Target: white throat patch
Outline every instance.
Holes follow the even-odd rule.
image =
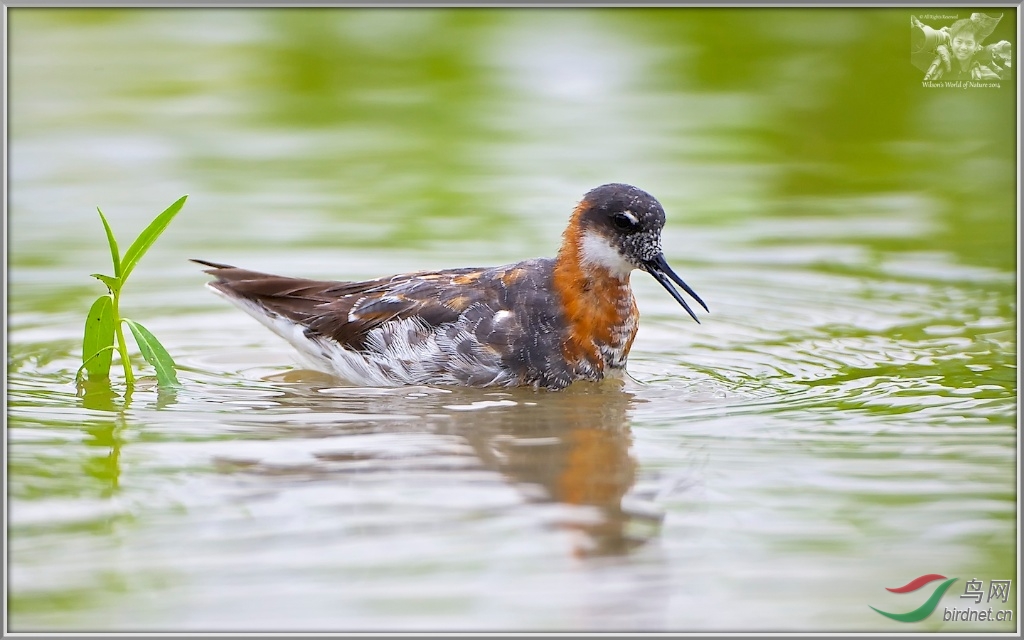
[[[601,235],[593,231],[587,231],[583,235],[580,245],[580,259],[583,264],[602,267],[606,269],[613,275],[621,279],[625,279],[635,267],[625,259],[617,248]]]

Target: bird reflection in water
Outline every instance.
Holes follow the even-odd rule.
[[[471,416],[456,427],[488,468],[496,470],[534,499],[572,506],[557,525],[574,533],[574,553],[583,556],[622,554],[642,544],[657,533],[664,514],[636,499],[626,501],[637,480],[637,460],[629,453],[633,442],[627,413],[634,396],[618,388],[609,388],[617,382],[599,384],[581,384],[560,393],[535,394],[524,405],[497,408],[482,415]]]
[[[372,453],[337,452],[338,436],[347,433],[374,433],[393,438],[430,433],[467,443],[478,464],[472,466],[497,472],[532,503],[556,505],[553,525],[572,534],[572,553],[580,557],[621,555],[657,536],[664,514],[651,502],[640,498],[634,489],[638,472],[637,462],[631,453],[632,440],[628,412],[635,399],[616,379],[599,383],[578,383],[559,393],[515,389],[496,391],[454,388],[409,387],[374,391],[356,388],[336,387],[320,374],[304,370],[294,370],[268,378],[279,383],[284,394],[273,399],[280,408],[292,407],[326,413],[322,424],[308,418],[287,428],[293,436],[297,428],[305,431],[304,437],[331,436],[332,452],[315,456],[328,467],[308,470],[317,477],[347,469],[340,463],[362,457],[359,472],[366,472]],[[332,424],[330,413],[367,414],[365,424],[348,420],[343,424]],[[394,463],[394,456],[381,454],[374,462],[384,471]],[[426,469],[438,471],[438,464],[428,458],[419,458]],[[376,421],[374,416],[404,416],[411,419]],[[243,465],[247,471],[258,471],[260,463]],[[466,471],[466,466],[458,463],[450,472]],[[409,461],[403,461],[402,469],[409,469]],[[266,469],[279,475],[281,469]]]

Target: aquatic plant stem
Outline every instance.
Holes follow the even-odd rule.
[[[119,298],[120,290],[112,291],[113,297],[113,302],[112,306],[115,331],[118,343],[118,349],[123,367],[125,376],[125,382],[129,392],[132,388],[134,384],[134,379],[128,354],[127,346],[119,313]]]

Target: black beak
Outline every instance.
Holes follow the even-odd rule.
[[[683,307],[699,325],[700,322],[683,297],[672,284],[672,282],[677,284],[707,311],[709,311],[707,306],[695,292],[668,265],[663,255],[660,254],[656,257],[643,263],[642,268],[653,276]]]

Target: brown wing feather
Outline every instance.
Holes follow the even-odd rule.
[[[474,268],[407,274],[361,282],[324,281],[278,276],[200,260],[193,261],[212,268],[204,271],[218,279],[210,285],[227,295],[255,302],[268,310],[305,326],[308,332],[332,338],[341,344],[357,350],[364,348],[367,333],[389,321],[415,317],[426,325],[435,326],[456,321],[463,311],[479,300],[480,294],[468,288],[450,286],[460,280],[475,280],[483,270]]]

